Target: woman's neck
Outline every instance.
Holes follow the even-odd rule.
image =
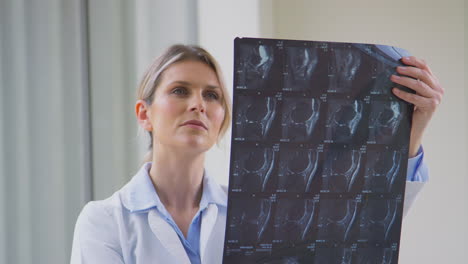
[[[198,208],[202,193],[202,185],[204,170],[204,153],[194,155],[177,153],[173,152],[168,153],[160,151],[153,153],[153,163],[149,173],[154,186],[161,201],[167,209],[180,210],[185,210]]]

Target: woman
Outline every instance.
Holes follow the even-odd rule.
[[[222,259],[227,207],[227,189],[216,184],[204,170],[205,153],[222,136],[229,126],[231,113],[229,97],[217,64],[213,57],[200,47],[176,45],[171,47],[153,63],[145,75],[139,88],[136,115],[140,126],[149,133],[151,139],[149,159],[127,185],[106,200],[87,203],[80,215],[76,225],[71,259],[71,263],[221,263]],[[410,143],[410,155],[408,179],[415,182],[407,184],[406,206],[412,202],[421,184],[427,177],[427,172],[421,164],[422,156],[420,149],[422,135],[443,94],[442,89],[426,64],[417,58],[403,58],[404,63],[413,67],[398,67],[398,73],[414,78],[392,76],[392,81],[413,89],[417,94],[410,94],[396,89],[392,90],[396,96],[415,105]]]

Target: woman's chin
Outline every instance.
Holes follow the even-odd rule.
[[[188,136],[190,137],[185,137],[179,140],[179,144],[176,144],[183,148],[187,148],[184,150],[188,151],[201,152],[205,152],[211,148],[213,146],[214,142],[210,142],[206,137],[192,136]]]

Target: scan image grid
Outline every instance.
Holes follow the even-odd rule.
[[[398,262],[398,257],[408,154],[412,107],[391,94],[391,88],[396,87],[408,90],[391,82],[389,78],[400,64],[399,58],[409,55],[404,50],[388,46],[368,44],[265,39],[236,38],[235,43],[233,117],[228,209],[223,263],[364,263],[394,264]]]

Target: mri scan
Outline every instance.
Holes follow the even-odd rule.
[[[350,240],[356,235],[358,210],[358,201],[350,199],[329,199],[321,201],[319,214],[318,227],[319,228],[318,235],[318,239],[321,240],[337,242],[344,242]]]
[[[314,180],[316,180],[319,162],[319,151],[315,149],[284,149],[280,154],[280,160],[278,176],[278,189],[287,192],[297,192],[301,193],[306,192],[310,192],[314,186],[313,187]]]
[[[331,192],[350,192],[356,184],[356,181],[359,175],[360,170],[361,166],[361,159],[362,153],[358,150],[343,150],[339,151],[330,151],[325,163],[323,178],[323,182],[322,189]]]
[[[237,131],[237,136],[247,139],[254,140],[263,140],[268,137],[272,124],[276,116],[277,110],[277,102],[275,98],[271,97],[267,97],[263,98],[259,97],[239,97],[239,106],[237,111],[235,124]]]
[[[320,115],[320,100],[315,98],[303,99],[305,98],[288,98],[283,101],[282,122],[282,137],[293,142],[305,142],[310,140],[315,128]]]
[[[399,151],[394,151],[388,150],[386,151],[368,151],[369,155],[367,157],[365,179],[364,190],[369,192],[382,193],[391,192],[393,188],[398,187],[397,185],[401,182],[401,179],[398,179],[403,161],[403,154]]]
[[[395,263],[393,258],[394,252],[395,251],[391,248],[376,248],[370,247],[372,248],[361,248],[357,249],[356,254],[356,261],[353,263],[366,264],[376,264],[374,263],[383,264],[390,264]]]
[[[247,148],[239,149],[236,155],[236,161],[234,165],[233,181],[232,188],[244,192],[264,192],[267,188],[272,176],[272,172],[275,164],[275,151],[271,148],[258,148]]]
[[[347,264],[398,264],[401,226],[408,159],[408,148],[413,106],[392,95],[391,88],[397,86],[390,78],[400,63],[401,54],[408,55],[404,50],[384,45],[271,39],[236,38],[234,48],[233,120],[229,177],[227,219],[223,263],[254,263],[275,264],[288,263]]]
[[[342,100],[337,100],[332,102],[334,103],[329,105],[328,117],[326,126],[327,130],[327,139],[328,139],[335,143],[350,143],[354,140],[358,141],[358,138],[362,137],[361,124],[363,119],[364,109],[364,102],[357,100],[350,101]]]
[[[352,264],[353,262],[352,263],[353,250],[350,248],[337,247],[333,247],[331,248],[318,248],[316,251],[315,256],[314,263],[321,263],[326,264],[324,263],[335,264]]]
[[[241,241],[246,244],[253,244],[261,242],[263,238],[269,234],[266,233],[272,217],[272,202],[268,199],[243,199],[242,201],[247,205],[242,208],[236,208],[234,216],[228,227],[230,236],[232,240]]]
[[[376,73],[371,89],[371,94],[386,95],[392,94],[391,93],[391,89],[396,86],[390,79],[391,75],[395,73],[394,72],[393,69],[389,67],[382,63],[380,63],[376,66],[379,67],[375,69]]]
[[[241,55],[238,59],[238,67],[239,80],[238,85],[244,89],[266,90],[271,88],[272,81],[275,77],[274,65],[280,60],[275,57],[275,53],[274,46],[263,44],[253,44],[251,45],[245,45],[241,47]]]
[[[312,200],[280,199],[277,204],[274,226],[275,232],[275,240],[280,241],[293,242],[300,243],[311,239],[312,226],[316,209],[316,201]]]
[[[285,60],[284,85],[283,90],[288,91],[314,91],[321,92],[327,89],[328,83],[328,78],[327,73],[328,67],[327,58],[323,56],[324,52],[319,46],[315,45],[316,46],[305,46],[285,47]]]
[[[392,240],[392,236],[399,236],[398,232],[392,232],[392,227],[393,229],[398,216],[400,201],[392,199],[383,199],[379,200],[375,200],[369,200],[364,204],[361,215],[361,222],[360,226],[361,230],[360,235],[360,239],[363,240],[382,243],[387,242]]]
[[[332,75],[330,82],[330,89],[328,90],[338,93],[345,93],[350,91],[353,87],[353,82],[357,80],[358,74],[362,61],[362,53],[358,50],[347,48],[336,48],[332,50],[330,58],[330,71]]]
[[[386,144],[390,143],[392,139],[394,139],[397,132],[399,128],[403,117],[402,112],[402,108],[400,103],[396,101],[384,102],[380,101],[376,101],[371,104],[371,111],[369,125],[369,141],[374,142],[380,144]]]

